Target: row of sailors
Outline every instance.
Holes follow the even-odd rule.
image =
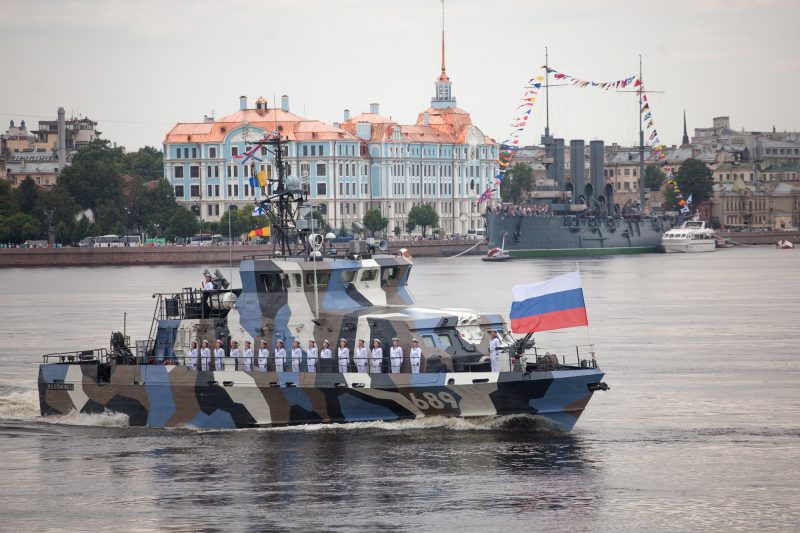
[[[382,373],[383,349],[380,339],[374,339],[371,351],[366,347],[364,339],[358,339],[358,344],[352,359],[358,372]],[[250,341],[244,341],[243,352],[239,350],[238,341],[231,341],[229,357],[241,360],[244,371],[252,371],[254,362],[258,371],[267,372],[269,353],[265,340],[260,340],[256,361]],[[288,362],[292,372],[299,372],[303,353],[298,340],[294,341],[288,360],[283,341],[279,339],[273,356],[276,372],[284,372]],[[332,354],[328,340],[323,341],[321,353],[317,349],[315,340],[309,340],[306,355],[306,372],[317,372],[317,363],[328,368],[322,368],[323,371],[332,371]],[[201,371],[210,371],[212,359],[212,351],[207,340],[202,340],[202,348],[198,348],[197,342],[192,342],[187,364],[190,369],[197,370],[199,361]],[[347,340],[340,339],[337,351],[338,371],[341,373],[350,372],[351,355]],[[395,337],[389,350],[391,373],[399,373],[404,357],[403,349],[399,344],[399,340]],[[420,373],[421,351],[417,339],[413,339],[409,354],[411,373]],[[214,370],[224,370],[224,360],[226,356],[222,340],[217,340],[213,353]]]

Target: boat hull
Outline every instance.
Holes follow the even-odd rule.
[[[667,253],[689,253],[712,252],[717,249],[716,241],[712,239],[704,239],[706,240],[678,241],[673,240],[669,241],[665,240],[663,244],[664,248]]]
[[[130,425],[158,427],[236,428],[412,419],[430,416],[459,417],[484,417],[515,414],[529,414],[544,418],[564,431],[570,431],[593,394],[594,385],[600,383],[604,374],[597,368],[527,372],[499,372],[398,374],[257,372],[231,371],[214,372],[192,371],[183,366],[141,365],[110,366],[110,374],[99,383],[97,364],[42,364],[38,373],[41,415],[63,415],[73,412],[90,413],[117,412],[128,416]]]
[[[649,253],[661,251],[660,243],[663,232],[672,225],[668,220],[647,218],[641,220],[625,219],[618,217],[600,217],[592,218],[569,216],[530,216],[499,213],[486,213],[488,247],[499,246],[504,241],[504,252],[513,257],[533,257],[611,255]]]

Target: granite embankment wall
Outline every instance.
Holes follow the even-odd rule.
[[[774,245],[781,240],[787,240],[795,244],[800,244],[800,232],[775,231],[773,232],[718,232],[719,236],[744,245]]]
[[[221,246],[196,247],[190,246],[174,246],[146,248],[80,248],[74,247],[21,249],[23,248],[0,249],[0,268],[29,267],[115,266],[142,265],[227,265],[230,257],[236,264],[246,257],[271,254],[272,247],[268,245],[243,245],[230,248]],[[475,245],[477,241],[414,241],[410,242],[394,241],[388,252],[396,251],[403,247],[407,248],[413,257],[436,257],[456,255]],[[473,254],[485,254],[487,250],[485,244],[481,244],[468,253]],[[339,254],[344,255],[346,246],[339,245]]]

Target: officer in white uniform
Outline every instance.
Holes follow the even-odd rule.
[[[294,340],[292,349],[291,354],[291,362],[292,372],[300,372],[300,363],[302,358],[303,352],[300,346],[299,340]]]
[[[339,373],[344,373],[349,372],[350,355],[350,351],[347,345],[346,339],[342,338],[339,342],[339,347],[337,353]]]
[[[367,371],[369,352],[365,345],[365,341],[362,339],[358,339],[357,344],[357,348],[355,354],[355,361],[358,372],[362,373],[366,373]]]
[[[403,351],[399,344],[399,338],[392,338],[392,345],[390,348],[390,353],[391,373],[400,373],[400,369],[403,361]]]
[[[381,341],[377,338],[373,340],[373,347],[371,355],[371,373],[381,373],[381,368],[383,360],[383,352],[381,346]]]
[[[206,339],[202,341],[201,359],[201,371],[209,371],[211,358],[211,351],[209,347],[209,343]]]
[[[196,371],[198,362],[199,355],[199,351],[197,343],[198,342],[192,341],[188,359],[187,363],[187,367],[191,370]]]
[[[284,347],[284,341],[279,339],[277,342],[277,347],[274,354],[275,360],[275,364],[276,372],[285,372],[285,367],[286,351]]]
[[[414,373],[419,373],[420,369],[421,361],[421,349],[418,345],[418,341],[415,337],[412,341],[412,346],[409,353],[410,358],[411,372]]]
[[[316,372],[316,368],[318,357],[318,350],[316,344],[314,340],[308,340],[308,347],[306,352],[307,362],[307,368],[308,372]]]
[[[322,350],[320,353],[320,368],[321,372],[333,372],[332,357],[332,353],[330,349],[330,345],[329,340],[325,339],[322,344]]]
[[[266,372],[267,370],[269,352],[265,340],[261,340],[259,344],[258,357],[258,367],[259,371]]]
[[[215,365],[215,371],[224,371],[224,363],[225,351],[222,347],[222,341],[217,339],[216,346],[214,351]]]
[[[230,352],[229,357],[234,358],[235,362],[235,368],[238,369],[239,365],[240,351],[238,347],[238,341],[231,341],[231,348]]]
[[[211,274],[206,273],[204,279],[204,280],[201,284],[201,288],[203,292],[202,302],[203,308],[203,317],[207,317],[210,316],[210,309],[211,311],[210,302],[211,295],[214,290]]]
[[[500,362],[499,360],[500,356],[499,352],[500,346],[500,340],[497,334],[497,331],[493,329],[489,331],[491,338],[489,345],[490,353],[491,372],[500,372]]]
[[[244,350],[243,363],[244,371],[251,372],[253,367],[253,351],[250,341],[244,341]]]

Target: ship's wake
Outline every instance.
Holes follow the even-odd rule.
[[[40,413],[38,392],[34,390],[25,390],[23,391],[6,391],[0,392],[0,420],[17,421],[31,421],[39,423],[58,424],[80,426],[115,427],[123,427],[128,426],[128,415],[107,411],[96,414],[90,414],[74,412],[64,415],[58,415],[42,417]]]

